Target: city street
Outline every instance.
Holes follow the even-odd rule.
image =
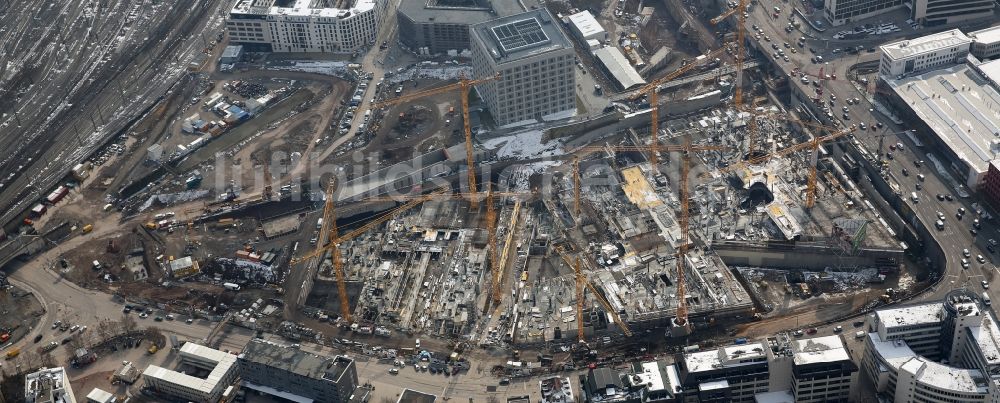
[[[933,228],[939,211],[946,217],[945,230],[934,233],[935,240],[939,242],[947,255],[948,265],[944,272],[945,281],[931,292],[921,296],[920,300],[937,300],[954,287],[968,286],[974,290],[981,290],[980,280],[984,278],[991,282],[994,277],[996,257],[985,249],[987,240],[1000,238],[995,223],[983,220],[978,236],[973,237],[969,231],[974,214],[967,214],[962,222],[955,218],[956,209],[963,207],[971,213],[974,198],[961,198],[956,188],[935,168],[928,150],[918,147],[903,133],[908,127],[895,124],[887,117],[873,110],[868,94],[862,93],[849,78],[849,71],[855,64],[878,61],[881,53],[862,50],[857,56],[843,52],[825,54],[823,65],[813,63],[808,48],[820,46],[820,41],[809,40],[796,54],[788,52],[789,62],[777,61],[775,65],[787,74],[796,68],[816,76],[822,66],[825,75],[836,75],[836,79],[822,81],[823,101],[829,104],[831,93],[837,100],[831,108],[839,124],[846,126],[863,123],[874,127],[876,122],[882,122],[885,128],[877,130],[855,131],[854,138],[872,155],[879,155],[879,143],[881,135],[885,135],[880,158],[889,162],[890,181],[897,183],[909,206],[927,227]],[[747,20],[747,25],[758,25],[772,41],[759,40],[757,44],[765,56],[772,59],[770,44],[787,42],[793,46],[802,34],[798,31],[784,32],[788,11],[774,19],[768,12],[773,6],[786,7],[781,0],[762,0]],[[792,76],[788,85],[798,86],[805,94],[812,94],[813,88]],[[844,121],[841,109],[849,98],[860,98],[862,103],[849,106],[848,119]],[[964,271],[961,266],[962,249],[971,250],[971,267]],[[903,151],[893,151],[893,159],[885,159],[889,144],[903,143]],[[985,265],[978,264],[974,258],[978,253],[989,259]],[[937,194],[950,194],[955,201],[938,201]],[[916,190],[919,174],[925,175],[921,190]],[[916,191],[920,201],[915,203],[906,196]],[[935,31],[910,32],[909,36],[918,36]],[[994,287],[989,290],[992,299],[1000,296]],[[901,175],[902,168],[907,168],[909,176]],[[924,161],[918,168],[913,161]],[[864,46],[876,46],[868,40]],[[843,43],[844,47],[858,43]],[[752,42],[753,36],[747,35]]]

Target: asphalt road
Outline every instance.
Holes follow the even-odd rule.
[[[869,126],[881,121],[885,128],[873,132],[870,126],[866,131],[857,130],[854,137],[872,155],[879,155],[880,136],[885,133],[881,158],[888,161],[890,180],[898,185],[908,204],[924,225],[933,228],[939,211],[946,216],[945,230],[932,233],[946,254],[948,263],[943,273],[944,281],[931,292],[921,296],[921,300],[940,300],[949,290],[966,285],[975,291],[981,291],[980,281],[986,278],[992,285],[997,257],[986,250],[986,243],[991,238],[1000,240],[1000,233],[994,223],[984,221],[977,237],[969,232],[974,217],[972,205],[976,197],[961,198],[956,188],[936,169],[926,149],[919,148],[903,133],[908,127],[895,124],[887,117],[870,110],[873,106],[866,95],[848,79],[848,71],[854,64],[878,60],[879,52],[868,53],[865,49],[860,54],[824,53],[825,65],[811,63],[812,54],[807,48],[813,47],[820,51],[821,40],[808,40],[806,46],[793,53],[785,48],[789,61],[778,60],[774,64],[787,74],[796,68],[816,76],[822,66],[825,74],[836,74],[837,80],[823,80],[823,102],[830,106],[831,93],[837,99],[831,108],[835,116],[836,124],[847,126],[863,122]],[[788,5],[779,0],[762,0],[748,19],[746,24],[758,26],[765,31],[758,45],[767,53],[772,53],[771,42],[782,48],[785,41],[794,48],[802,32],[785,33],[784,28],[787,23],[788,9],[777,18],[772,18],[768,12],[774,5],[785,9]],[[803,89],[805,93],[812,94],[814,86],[792,77],[789,84]],[[961,262],[963,248],[971,251],[970,269],[962,269]],[[860,98],[862,103],[849,106],[848,119],[844,119],[843,109],[848,98]],[[889,144],[904,144],[903,151],[894,151],[891,160],[886,157]],[[955,214],[959,207],[964,207],[968,212],[962,221],[957,220]],[[950,194],[955,201],[939,201],[937,194]],[[981,254],[988,259],[986,265],[974,262],[977,254]],[[876,46],[869,40],[855,43],[840,43],[844,46],[860,44]],[[920,202],[914,202],[907,196],[913,192],[918,192]],[[995,287],[988,290],[994,300],[999,295]],[[921,167],[916,167],[914,161],[924,161]],[[908,169],[909,176],[902,175],[902,168]],[[918,173],[926,177],[922,182],[917,178]],[[911,32],[910,37],[926,34]],[[763,36],[770,36],[770,42],[764,40]],[[919,181],[922,190],[915,189]],[[773,55],[767,54],[768,59],[774,60]],[[755,40],[752,35],[747,35],[751,41]],[[833,35],[832,29],[825,35]]]

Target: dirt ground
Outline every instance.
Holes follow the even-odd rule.
[[[408,160],[417,155],[463,142],[460,95],[456,90],[414,100],[403,105],[390,107],[381,120],[379,128],[374,137],[361,151],[373,158],[378,154],[379,165],[386,166]],[[415,88],[410,80],[404,84],[405,91],[421,91],[446,85],[450,83],[437,80],[417,80]],[[346,161],[351,155],[334,155],[326,158],[325,163],[334,163]],[[367,172],[354,172],[355,176],[363,175]],[[455,108],[454,112],[449,113],[450,108]]]
[[[44,309],[38,300],[30,292],[14,287],[3,290],[0,290],[0,333],[9,333],[10,339],[2,344],[18,341],[28,333],[37,323],[40,316],[44,314]]]

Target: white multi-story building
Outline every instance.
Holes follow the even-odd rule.
[[[852,375],[857,371],[857,366],[852,362],[841,337],[836,335],[815,338],[794,340],[791,344],[792,356],[792,380],[791,391],[796,403],[821,403],[848,402],[850,393]]]
[[[906,39],[880,46],[881,56],[879,74],[886,77],[894,77],[956,64],[966,60],[972,40],[958,29],[952,29],[945,31],[913,39]]]
[[[874,330],[867,334],[862,362],[862,375],[870,379],[880,397],[897,402],[949,403],[954,402],[994,402],[1000,400],[1000,341],[996,337],[1000,332],[994,315],[981,302],[976,295],[963,289],[949,293],[944,302],[922,304],[884,310],[889,312],[878,311],[869,318],[869,329]],[[921,346],[922,353],[911,346]],[[938,335],[932,343],[931,336]],[[936,332],[930,328],[937,326]]]
[[[993,15],[994,5],[994,0],[911,0],[912,7],[910,16],[912,20],[925,26],[936,26],[989,17]]]
[[[248,52],[306,52],[349,53],[358,51],[374,43],[386,8],[387,0],[354,0],[350,8],[333,8],[337,2],[330,0],[237,0],[230,13],[226,25],[230,43],[242,44]]]
[[[237,359],[235,355],[188,342],[180,350],[181,364],[190,365],[202,370],[208,371],[208,375],[203,378],[153,365],[148,366],[142,376],[146,387],[167,395],[199,403],[218,402],[225,390],[237,377]]]
[[[910,11],[910,18],[917,23],[927,26],[933,26],[951,24],[958,22],[989,17],[993,14],[994,5],[992,0],[824,0],[824,15],[832,25],[836,26],[865,19],[889,12],[905,8]]]
[[[683,360],[678,362],[684,402],[754,402],[756,394],[768,392],[770,387],[768,347],[761,343],[748,343],[750,344],[732,345],[711,350],[684,354]]]
[[[549,12],[543,8],[474,25],[471,29],[473,74],[475,78],[485,78],[500,75],[500,79],[478,85],[477,90],[488,107],[498,125],[507,125],[535,121],[551,115],[560,114],[572,115],[576,110],[575,83],[575,54],[572,43]]]
[[[75,396],[66,373],[63,367],[55,368],[42,368],[36,372],[25,375],[24,393],[25,401],[29,403],[76,403]]]
[[[971,48],[972,55],[981,60],[985,60],[994,58],[1000,55],[1000,26],[997,26],[985,29],[968,33],[968,35],[973,41]]]
[[[894,10],[903,8],[907,3],[902,0],[824,0],[824,13],[828,21],[835,26],[842,25],[849,22],[863,19]]]

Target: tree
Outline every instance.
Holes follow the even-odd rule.
[[[137,326],[135,319],[131,316],[127,314],[123,314],[121,321],[120,321],[123,333],[128,334],[136,330]]]

